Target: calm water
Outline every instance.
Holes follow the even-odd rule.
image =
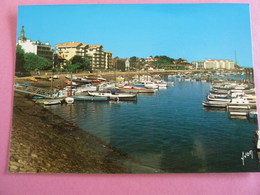
[[[159,171],[166,172],[240,172],[248,171],[252,172],[260,170],[260,164],[255,150],[254,137],[254,132],[258,129],[256,121],[248,120],[238,120],[230,119],[227,112],[203,110],[201,102],[205,98],[205,94],[209,92],[210,84],[201,82],[176,82],[175,86],[171,86],[166,89],[161,89],[154,95],[138,95],[138,100],[136,103],[124,102],[115,103],[115,102],[104,103],[100,102],[95,103],[89,102],[77,102],[73,105],[61,105],[49,107],[50,110],[68,120],[74,122],[83,129],[101,138],[107,142],[139,160],[143,165],[153,168]],[[241,153],[250,151],[254,150],[254,157],[245,159],[245,165],[242,166]]]

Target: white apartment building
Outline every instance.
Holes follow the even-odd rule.
[[[235,63],[231,60],[225,60],[209,59],[205,59],[205,61],[196,61],[192,62],[193,65],[195,69],[224,69],[231,70],[235,69]]]
[[[194,61],[192,62],[193,66],[193,69],[205,69],[204,61]]]
[[[53,60],[53,49],[48,42],[44,43],[43,43],[39,41],[33,41],[25,37],[25,35],[24,26],[23,26],[21,31],[21,35],[18,39],[18,40],[17,44],[21,46],[25,53],[33,53],[37,55],[45,58],[52,62]]]

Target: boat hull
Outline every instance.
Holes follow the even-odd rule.
[[[208,107],[219,108],[226,108],[227,107],[227,103],[223,102],[211,101],[203,101],[202,104],[204,107]]]
[[[108,97],[104,97],[90,96],[73,96],[74,100],[77,101],[94,101],[101,102],[108,101],[109,99]]]

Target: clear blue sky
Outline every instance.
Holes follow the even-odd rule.
[[[34,41],[39,40],[43,42],[47,41],[53,46],[60,43],[67,42],[82,42],[88,44],[102,44],[105,51],[113,51],[113,57],[129,58],[133,56],[142,57],[161,55],[166,55],[173,58],[186,58],[189,62],[194,61],[202,61],[207,58],[218,59],[230,59],[235,61],[235,54],[236,52],[238,62],[241,66],[248,67],[252,66],[251,32],[250,27],[250,12],[248,4],[108,4],[98,5],[50,5],[28,6],[19,6],[18,13],[18,20],[17,37],[20,36],[21,27],[25,25],[25,33],[26,37]]]

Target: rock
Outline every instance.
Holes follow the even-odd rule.
[[[37,155],[32,153],[31,156],[33,158],[37,158],[39,156]]]
[[[17,166],[11,165],[9,167],[9,171],[12,172],[17,172],[19,168]]]

